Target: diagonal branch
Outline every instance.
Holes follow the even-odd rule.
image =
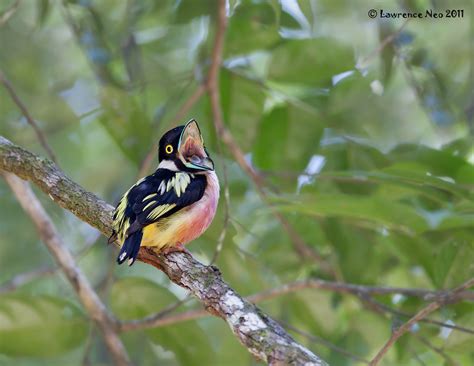
[[[409,313],[393,308],[382,303],[378,301],[367,295],[362,294],[358,296],[361,301],[365,304],[367,308],[372,310],[382,315],[394,315],[398,317],[403,317],[408,319],[414,316],[414,314]],[[469,328],[462,326],[429,318],[424,318],[419,320],[419,322],[438,327],[450,329],[470,334],[474,334],[474,329]],[[453,299],[453,303],[458,301],[459,297],[458,299]],[[469,296],[468,292],[466,291],[467,295]],[[457,295],[461,296],[461,293]]]
[[[116,331],[116,326],[114,318],[109,314],[106,308],[97,295],[90,284],[87,279],[77,266],[71,254],[67,249],[62,239],[59,235],[53,223],[30,187],[28,183],[22,180],[13,174],[7,173],[3,173],[4,177],[19,202],[34,223],[42,240],[66,276],[76,292],[81,302],[91,318],[95,321],[103,336],[106,344],[113,358],[116,365],[123,366],[131,365],[125,349]]]
[[[423,308],[411,318],[394,331],[389,339],[386,343],[373,359],[370,363],[370,366],[377,366],[386,353],[399,338],[411,329],[414,324],[425,318],[430,314],[435,311],[443,305],[451,302],[457,297],[458,293],[463,292],[473,286],[474,286],[474,278],[471,278],[444,296],[438,298]]]
[[[57,163],[55,155],[48,143],[45,136],[34,119],[32,117],[25,105],[16,93],[12,85],[0,69],[0,83],[4,85],[12,100],[16,105],[33,129],[35,133],[38,138],[40,143],[46,152],[53,162]]]
[[[243,298],[226,283],[216,267],[205,266],[186,253],[171,253],[166,256],[159,255],[148,248],[140,248],[139,259],[160,269],[175,283],[189,290],[204,306],[208,312],[225,320],[240,342],[256,357],[272,365],[292,364],[299,365],[327,365],[323,360],[299,344],[275,321],[269,317],[253,304]],[[111,233],[111,228],[113,207],[93,194],[85,190],[69,178],[53,163],[11,143],[0,135],[0,169],[10,172],[24,179],[31,180],[58,204],[100,231],[108,237]]]
[[[34,281],[41,277],[45,277],[53,275],[60,271],[60,267],[56,266],[50,267],[41,267],[27,272],[21,273],[12,278],[8,281],[0,285],[0,293],[15,291],[17,288]],[[87,240],[84,247],[79,251],[77,253],[73,253],[73,257],[75,258],[77,262],[81,260],[95,244],[100,236],[99,232],[94,234],[93,238]]]

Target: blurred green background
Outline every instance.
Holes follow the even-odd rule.
[[[228,23],[220,81],[220,92],[225,123],[250,162],[264,178],[269,199],[305,241],[325,258],[334,275],[327,275],[316,262],[299,258],[288,236],[223,143],[219,151],[208,95],[203,95],[181,122],[197,118],[224,187],[222,167],[226,166],[230,196],[228,231],[217,264],[229,284],[245,296],[300,279],[323,278],[368,285],[440,289],[454,287],[474,275],[474,66],[473,7],[470,1],[430,1],[228,0]],[[0,5],[0,67],[47,137],[63,170],[78,183],[113,204],[135,182],[144,158],[171,124],[183,103],[207,77],[216,26],[216,0],[130,0],[20,1],[1,0]],[[0,182],[0,365],[112,365],[102,339],[92,325],[64,277],[54,269],[54,262],[4,181]],[[361,365],[370,360],[390,336],[391,329],[408,319],[396,312],[413,314],[427,302],[399,295],[377,297],[376,301],[392,310],[381,315],[354,296],[307,289],[260,303],[261,308],[273,317],[312,336],[306,336],[290,330],[297,340],[334,365]],[[116,253],[97,232],[38,193],[80,266],[111,310],[121,319],[141,318],[187,296],[156,269],[139,262],[130,268],[115,265]],[[140,365],[259,365],[239,343],[222,320],[210,317],[122,335],[132,361]],[[382,361],[383,365],[474,365],[473,334],[421,322],[399,341]],[[0,134],[39,155],[46,155],[32,130],[4,88],[0,86]],[[464,9],[463,18],[415,20],[368,18],[370,8],[392,11]],[[222,198],[213,226],[188,248],[200,260],[209,264],[225,221],[225,204]],[[432,318],[474,330],[473,303],[462,302],[441,308]],[[29,272],[32,280],[11,288],[11,278]],[[180,311],[200,307],[194,299],[181,306]]]

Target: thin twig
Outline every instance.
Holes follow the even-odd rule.
[[[106,344],[113,358],[116,365],[125,366],[131,365],[125,349],[116,331],[116,322],[108,312],[106,308],[97,295],[87,279],[77,266],[73,258],[48,215],[27,182],[10,173],[4,173],[5,179],[21,205],[35,225],[42,240],[66,276],[76,292],[81,302],[91,318],[95,321],[103,336]]]
[[[36,122],[32,117],[25,105],[16,93],[12,85],[0,69],[0,83],[2,83],[13,101],[17,106],[29,124],[30,124],[39,140],[40,143],[47,153],[51,160],[57,164],[57,160],[53,151],[49,145],[45,136],[39,127]]]
[[[213,256],[210,262],[210,265],[214,264],[217,260],[223,248],[224,243],[227,233],[228,227],[230,223],[230,196],[228,176],[227,167],[225,159],[223,155],[221,143],[219,139],[217,139],[217,146],[218,154],[221,158],[223,179],[224,183],[224,220],[221,232],[218,238],[216,248]]]
[[[7,282],[1,285],[0,289],[0,293],[10,292],[15,290],[20,287],[41,277],[45,277],[53,275],[57,273],[62,267],[57,266],[53,267],[43,267],[27,272],[21,273],[17,275]],[[84,257],[95,244],[100,237],[100,233],[97,232],[92,239],[85,243],[84,247],[74,255],[78,262]]]
[[[224,243],[227,233],[228,228],[230,221],[230,217],[229,210],[230,202],[229,198],[230,196],[228,187],[227,183],[227,179],[224,178],[225,185],[224,192],[225,201],[224,202],[224,222],[219,236],[217,242],[215,251],[209,265],[213,265],[217,260],[223,248]]]
[[[306,338],[312,342],[323,345],[323,346],[328,348],[355,361],[361,362],[367,364],[369,364],[370,361],[356,354],[350,352],[318,336],[311,334],[293,326],[290,324],[280,320],[278,321],[286,328]]]
[[[186,312],[176,315],[171,315],[171,313],[187,302],[192,299],[189,295],[183,299],[171,304],[166,307],[159,312],[151,315],[142,319],[126,321],[127,322],[121,322],[119,329],[122,333],[123,332],[146,328],[144,327],[149,328],[154,328],[166,325],[163,321],[174,319],[179,315],[185,314]],[[202,310],[202,316],[210,315],[204,310]],[[188,318],[186,319],[186,314],[182,320],[191,320]],[[190,313],[196,315],[193,309]]]
[[[384,38],[380,43],[377,48],[372,51],[369,55],[357,63],[357,68],[362,68],[367,67],[371,60],[381,53],[385,47],[394,41],[400,34],[408,23],[410,19],[408,17],[403,23],[398,30]]]
[[[446,354],[442,348],[437,347],[430,342],[429,340],[422,336],[415,333],[413,333],[413,336],[427,347],[431,349],[436,353],[440,355],[445,361],[447,365],[452,366],[459,366],[459,363],[457,362],[453,359],[447,354]]]
[[[413,325],[423,319],[443,305],[452,301],[452,297],[465,290],[473,286],[474,286],[474,278],[471,278],[453,290],[448,294],[435,300],[422,309],[406,322],[394,331],[389,339],[372,360],[369,366],[376,366],[381,360],[386,353],[397,340],[403,335],[410,330]]]
[[[42,267],[37,269],[19,274],[17,275],[7,282],[3,284],[0,288],[0,293],[10,292],[15,290],[19,287],[23,286],[23,285],[39,278],[47,276],[52,274],[56,272],[56,268],[46,267]]]
[[[381,314],[392,314],[401,317],[410,318],[414,316],[414,314],[401,311],[388,306],[374,299],[370,296],[363,294],[362,293],[359,297],[363,302],[369,305],[372,309]],[[438,327],[451,329],[462,332],[470,334],[474,334],[474,329],[468,328],[461,326],[440,321],[429,318],[425,318],[420,320],[420,322],[424,323]],[[472,295],[467,294],[468,298]],[[457,301],[461,300],[459,296]]]
[[[20,4],[20,0],[15,0],[10,6],[9,8],[8,8],[0,14],[0,27],[6,24],[16,12]]]
[[[318,279],[309,279],[307,280],[293,282],[262,292],[258,295],[265,299],[304,289],[321,289],[333,291],[339,293],[347,293],[355,295],[363,294],[368,295],[382,295],[399,294],[412,297],[417,297],[427,301],[432,301],[449,295],[453,300],[454,296],[456,301],[463,300],[474,301],[474,291],[460,291],[455,294],[448,290],[436,291],[413,288],[388,287],[359,285],[341,282],[329,281]],[[257,297],[253,298],[254,302]]]

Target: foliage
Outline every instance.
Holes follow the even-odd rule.
[[[410,20],[400,32],[404,19],[378,20],[366,17],[374,2],[231,0],[219,87],[225,123],[252,164],[263,175],[272,208],[261,201],[252,182],[234,161],[225,145],[220,152],[207,95],[197,102],[183,120],[195,118],[200,122],[210,153],[215,159],[222,184],[226,164],[230,194],[230,224],[217,264],[228,282],[243,294],[256,293],[300,278],[330,278],[318,264],[299,258],[286,231],[276,222],[273,209],[280,211],[309,246],[322,255],[341,281],[369,285],[437,289],[452,288],[474,275],[474,132],[470,37],[469,2],[377,2],[378,7],[393,11],[464,8],[464,18],[438,20]],[[120,2],[109,0],[44,1],[22,2],[6,22],[0,21],[0,66],[47,137],[64,171],[83,186],[113,203],[135,180],[144,157],[173,121],[179,108],[207,76],[215,30],[216,2],[130,0]],[[100,338],[93,332],[73,293],[59,274],[40,277],[8,294],[0,294],[0,364],[81,365],[85,357],[93,364],[112,364]],[[391,328],[407,319],[399,315],[381,316],[352,296],[314,290],[306,290],[269,300],[260,306],[273,317],[369,360],[389,337]],[[219,319],[207,318],[122,335],[128,351],[136,364],[205,364],[234,365],[257,364]],[[80,265],[112,310],[120,319],[136,319],[156,312],[186,296],[155,270],[139,262],[130,268],[114,266],[114,254],[102,237],[93,247],[80,255]],[[4,183],[0,182],[0,284],[25,271],[53,264],[29,222]],[[384,360],[384,365],[449,364],[474,364],[473,335],[420,322],[412,333],[399,340]],[[0,87],[0,135],[44,155],[34,133],[4,89]],[[42,197],[71,250],[81,252],[94,237],[93,230]],[[224,223],[224,203],[222,199],[214,224],[189,249],[202,260],[210,262]],[[432,318],[473,329],[472,302],[447,305]],[[295,337],[335,366],[361,363],[319,342],[295,333]],[[384,305],[412,315],[425,304],[424,300],[396,295],[376,298]],[[0,4],[0,19],[16,3],[6,0]],[[383,46],[385,38],[395,33],[394,41]],[[197,303],[189,301],[182,308],[193,309]]]

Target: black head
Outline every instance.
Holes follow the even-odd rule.
[[[158,156],[159,162],[166,160],[175,160],[178,149],[179,141],[182,132],[184,128],[184,124],[183,126],[179,126],[172,129],[165,133],[161,138],[159,142],[159,147]]]
[[[205,148],[202,136],[200,132],[198,124],[195,120],[191,120],[185,125],[174,128],[165,133],[159,141],[159,151],[158,155],[160,165],[165,165],[168,161],[170,164],[174,163],[178,170],[194,172],[214,170],[214,165]]]

